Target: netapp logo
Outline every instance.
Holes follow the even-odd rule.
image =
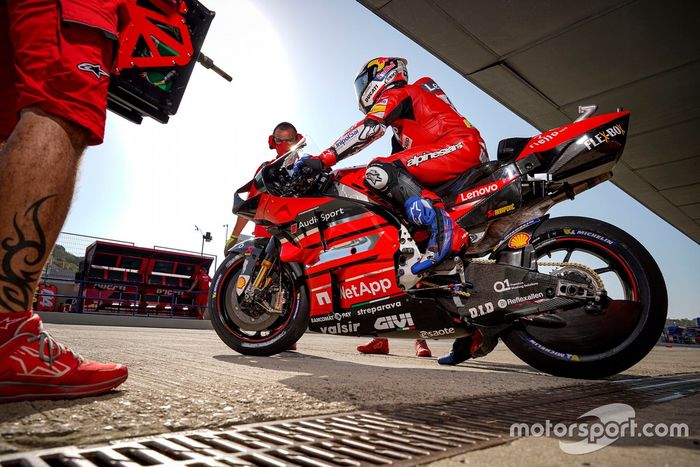
[[[340,289],[341,298],[346,299],[359,298],[368,295],[376,296],[379,293],[384,293],[391,288],[391,281],[386,278],[376,281],[372,281],[367,283],[360,281],[359,283],[359,287],[355,284],[345,287],[341,285]]]

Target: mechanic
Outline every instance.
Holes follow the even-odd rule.
[[[268,138],[268,143],[269,149],[275,150],[276,154],[275,159],[285,154],[298,142],[303,138],[302,134],[298,133],[294,125],[288,122],[281,122],[275,126],[272,133]],[[237,242],[242,231],[249,221],[242,217],[238,217],[233,229],[231,235],[225,244],[224,254],[227,255],[229,251]],[[253,235],[256,238],[270,238],[271,236],[263,226],[255,225]],[[251,186],[248,197],[252,197],[256,194],[255,187]],[[297,345],[295,343],[290,346],[288,350],[297,350]],[[267,163],[261,165],[256,171],[256,175]]]
[[[125,365],[90,361],[53,339],[43,328],[41,318],[31,311],[32,298],[43,267],[53,247],[71,205],[81,156],[88,145],[100,145],[103,140],[110,69],[118,25],[118,0],[0,0],[0,200],[0,358],[0,402],[56,398],[72,398],[102,394],[118,386],[128,378],[128,371]]]
[[[194,293],[194,304],[197,314],[196,316],[198,320],[209,319],[207,314],[208,294],[211,282],[211,278],[202,266],[193,277],[192,285],[187,290],[188,293]]]

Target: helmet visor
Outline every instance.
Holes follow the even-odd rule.
[[[370,70],[366,70],[358,75],[355,80],[354,84],[356,92],[358,99],[361,103],[362,96],[370,80]],[[360,103],[361,109],[363,107]]]

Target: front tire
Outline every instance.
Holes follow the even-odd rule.
[[[534,233],[532,243],[539,263],[554,260],[572,263],[571,267],[559,268],[577,275],[575,263],[589,263],[603,281],[607,291],[624,306],[616,309],[612,307],[600,314],[591,314],[580,308],[557,313],[568,324],[564,328],[555,329],[522,325],[512,328],[501,335],[504,342],[518,357],[535,368],[556,376],[587,379],[596,379],[613,375],[632,367],[648,354],[657,342],[665,324],[667,309],[667,290],[662,274],[653,258],[641,244],[621,229],[601,221],[582,217],[561,217],[545,221]]]
[[[309,307],[305,286],[294,274],[290,265],[276,261],[269,274],[273,283],[278,281],[288,297],[279,315],[261,313],[255,306],[246,306],[239,302],[236,292],[236,284],[245,258],[244,255],[231,252],[223,262],[212,279],[212,286],[209,293],[208,307],[213,328],[225,344],[238,353],[254,356],[269,356],[285,351],[303,335],[309,323]]]

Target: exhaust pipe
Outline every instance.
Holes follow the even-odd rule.
[[[466,254],[473,255],[483,255],[498,245],[506,236],[510,232],[521,225],[534,218],[544,216],[552,206],[567,199],[574,199],[576,195],[588,190],[612,178],[612,171],[578,183],[572,186],[565,185],[561,190],[549,196],[535,200],[524,206],[517,212],[513,215],[494,221],[488,226],[486,232],[481,240],[469,246],[466,251]]]

